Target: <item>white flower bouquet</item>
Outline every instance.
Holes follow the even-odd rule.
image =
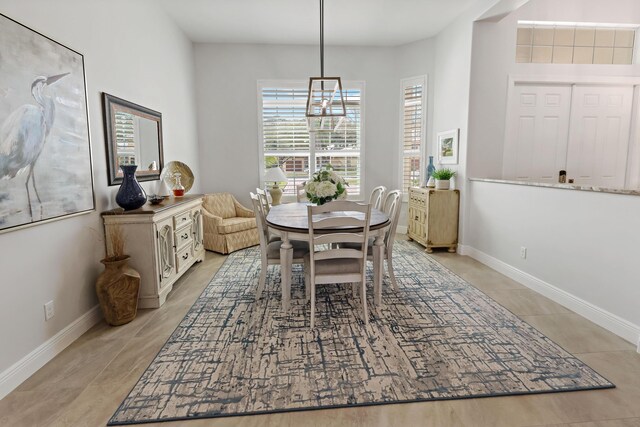
[[[317,172],[313,175],[311,180],[305,184],[306,197],[314,204],[321,205],[336,199],[344,199],[347,195],[346,187],[348,184],[343,178],[334,172],[332,167],[329,163],[324,169]]]

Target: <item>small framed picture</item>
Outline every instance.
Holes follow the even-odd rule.
[[[458,147],[459,129],[452,130],[438,133],[437,137],[438,159],[439,164],[446,164],[453,165],[458,164]]]

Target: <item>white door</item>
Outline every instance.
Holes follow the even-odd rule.
[[[573,178],[577,184],[616,188],[624,187],[625,182],[633,97],[633,87],[603,86],[579,86],[574,86],[567,161],[567,178]]]
[[[509,101],[503,164],[503,176],[508,179],[526,180],[536,182],[557,182],[559,171],[565,169],[566,161],[571,101],[571,85],[550,85],[544,86],[523,84],[514,86]]]

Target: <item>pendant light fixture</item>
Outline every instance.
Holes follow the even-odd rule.
[[[324,0],[319,0],[320,6],[320,77],[310,77],[309,82],[309,87],[306,110],[307,123],[309,132],[324,131],[333,131],[342,121],[346,116],[346,109],[340,77],[324,77]]]

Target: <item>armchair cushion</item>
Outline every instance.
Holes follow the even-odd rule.
[[[256,228],[256,222],[255,218],[248,218],[237,217],[233,218],[228,218],[222,219],[221,223],[217,226],[217,230],[219,234],[230,234],[242,231],[251,229]]]

